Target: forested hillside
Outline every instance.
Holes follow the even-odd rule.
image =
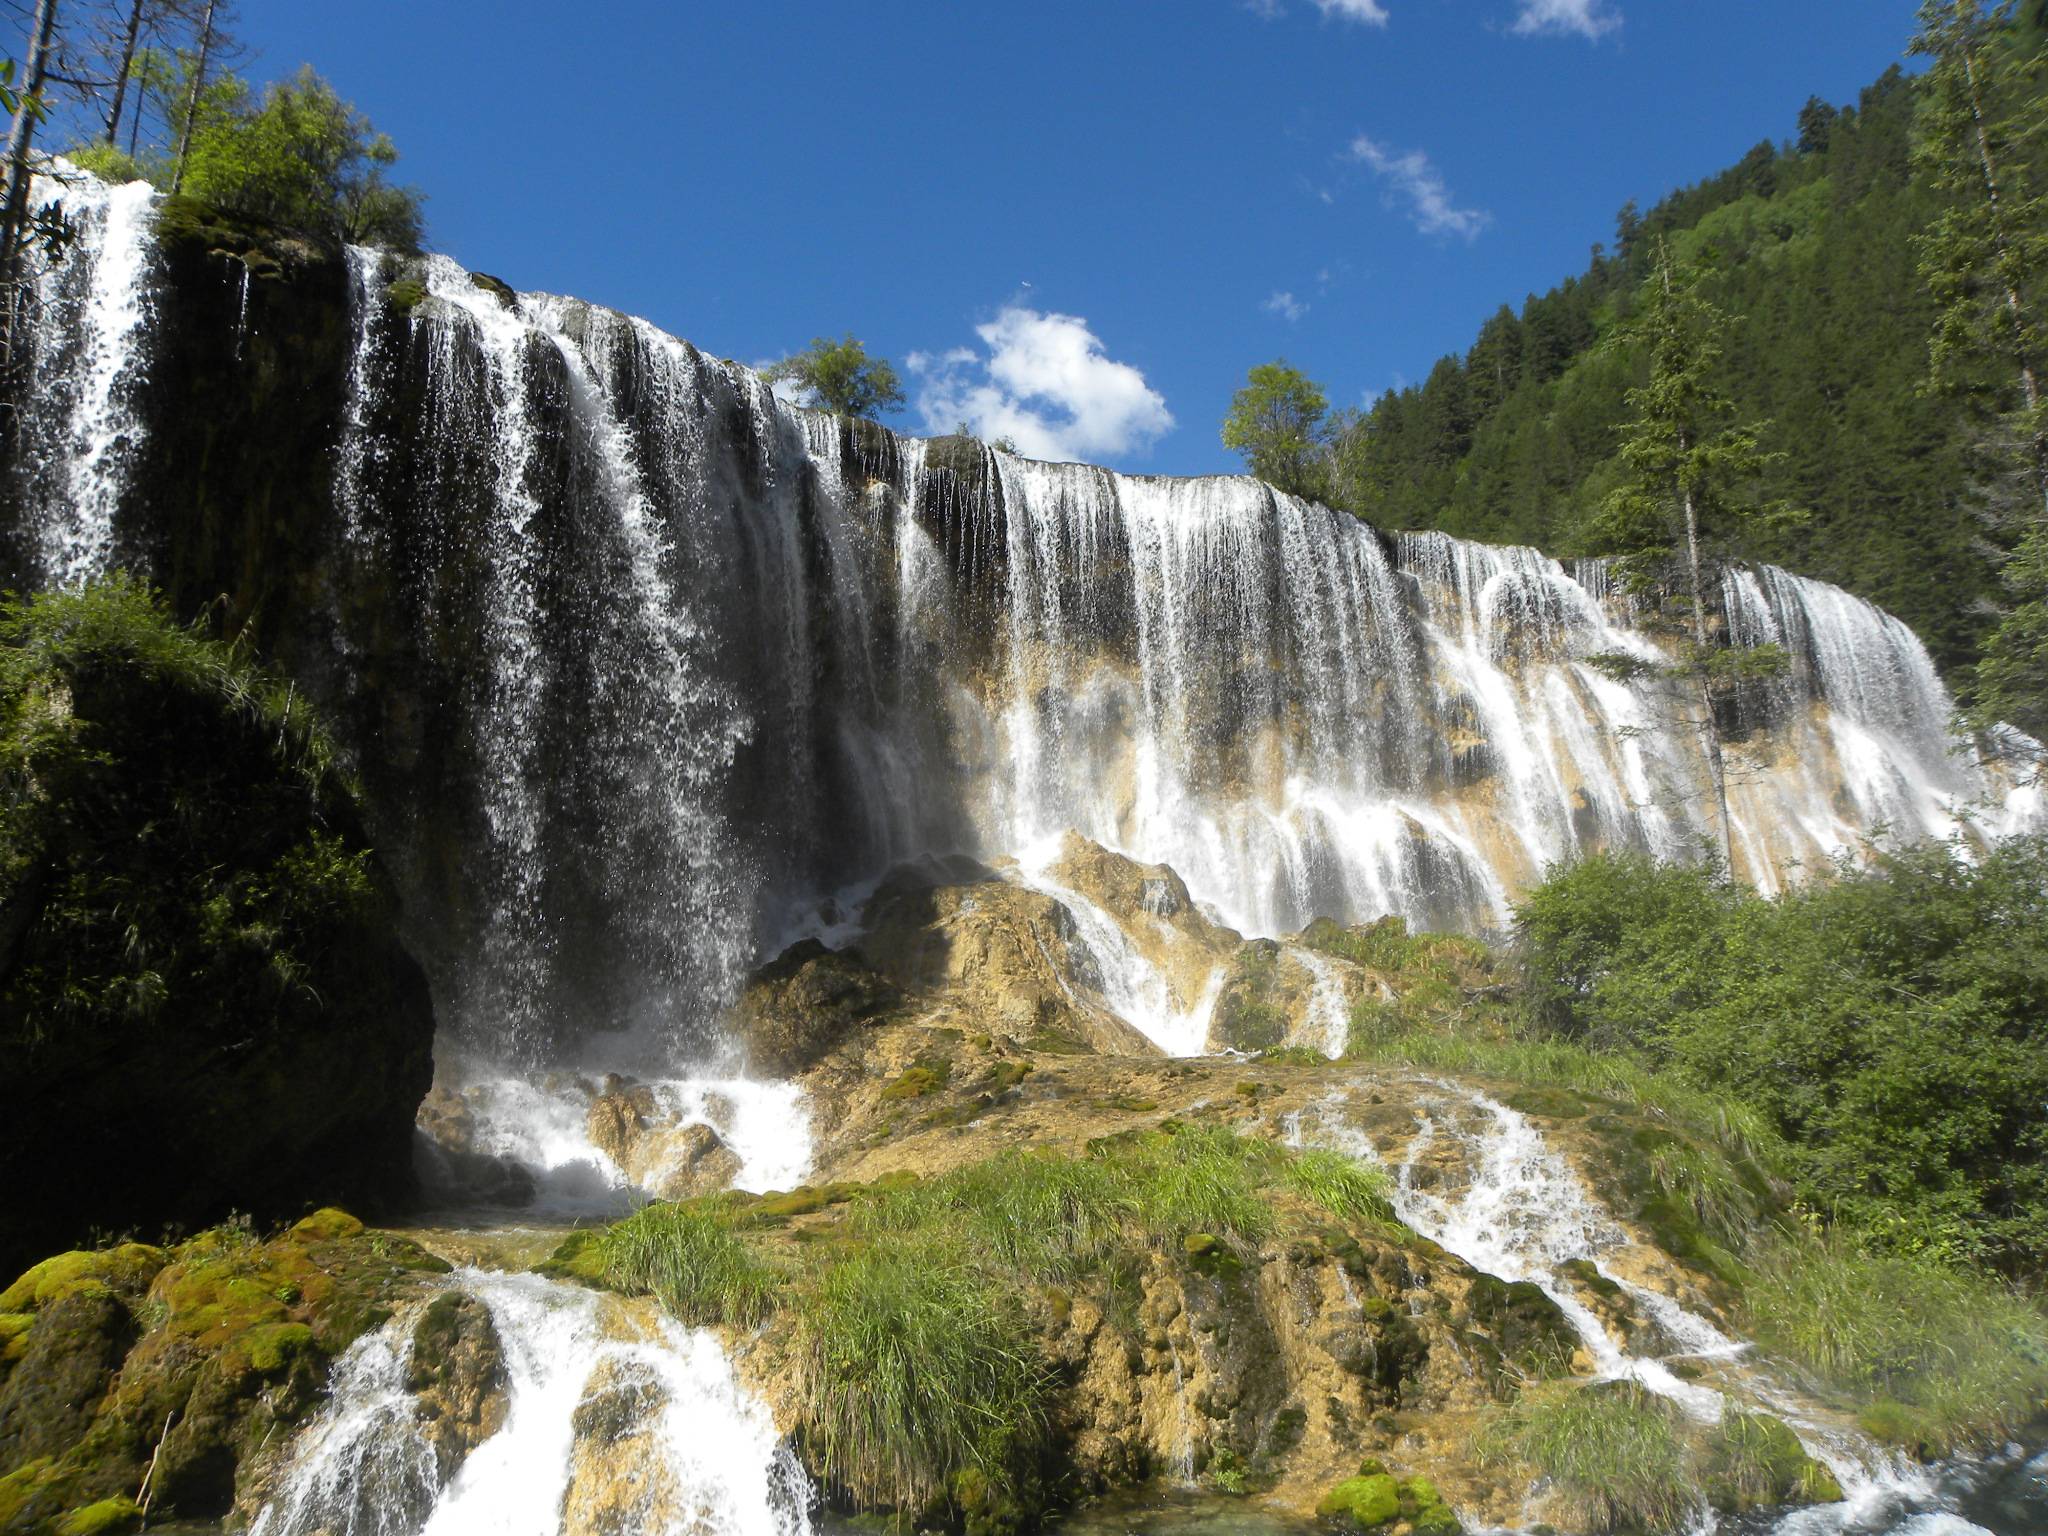
[[[1627,315],[1662,240],[1683,261],[1706,260],[1708,296],[1733,316],[1722,383],[1740,419],[1767,421],[1762,495],[1807,512],[1797,523],[1759,522],[1745,531],[1739,552],[1850,587],[1902,616],[1919,632],[1945,670],[1973,661],[1994,619],[2010,489],[1990,444],[1985,404],[1927,392],[1929,332],[1937,314],[1914,245],[1943,202],[1912,156],[1923,85],[1894,66],[1847,107],[1809,100],[1787,142],[1763,141],[1729,169],[1639,212],[1633,202],[1621,211],[1613,249],[1596,246],[1585,273],[1488,319],[1467,352],[1441,360],[1422,384],[1387,394],[1336,436],[1334,497],[1378,526],[1431,527],[1490,541],[1529,543],[1561,555],[1589,552],[1588,521],[1619,474],[1619,433],[1640,359],[1603,343]],[[2040,50],[2048,4],[2031,0],[2007,40],[2023,56]],[[2037,164],[2048,157],[2048,140],[2027,147]],[[2038,74],[2014,71],[2038,90]]]

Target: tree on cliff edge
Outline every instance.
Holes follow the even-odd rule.
[[[1237,392],[1220,431],[1224,446],[1243,455],[1251,474],[1293,496],[1322,500],[1329,496],[1329,452],[1325,418],[1329,401],[1320,387],[1282,359],[1250,369],[1246,385]]]
[[[837,340],[815,337],[810,347],[762,370],[762,375],[772,384],[787,385],[798,403],[831,411],[839,415],[871,418],[903,407],[906,398],[897,373],[889,359],[869,356],[863,343],[850,333]]]

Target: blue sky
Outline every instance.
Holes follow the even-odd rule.
[[[620,0],[608,5],[465,0],[245,0],[243,26],[259,79],[311,62],[398,140],[402,173],[429,193],[430,243],[521,288],[568,292],[642,315],[714,353],[758,362],[849,329],[903,366],[913,403],[893,424],[1008,432],[1027,450],[1173,474],[1235,468],[1216,428],[1248,366],[1285,354],[1347,405],[1424,374],[1437,356],[1466,346],[1484,316],[1579,269],[1620,208],[1722,168],[1763,137],[1786,138],[1809,93],[1845,102],[1899,56],[1911,26],[1911,0],[812,0]]]

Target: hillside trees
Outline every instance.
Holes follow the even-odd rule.
[[[1912,49],[1931,58],[1917,162],[1948,202],[1917,244],[1921,272],[1938,306],[1930,336],[1928,382],[1933,389],[1966,400],[1989,429],[1991,472],[1984,499],[1990,523],[2014,547],[2002,570],[2008,601],[1969,683],[1971,714],[1980,728],[2007,721],[2036,738],[2048,733],[2048,394],[2048,295],[2048,202],[2025,147],[2048,128],[2040,93],[2041,61],[2025,53],[2011,27],[2011,4],[1983,8],[1976,0],[1924,0]]]
[[[1739,418],[1761,421],[1759,496],[1808,509],[1805,523],[1756,522],[1737,530],[1730,551],[1841,584],[1905,618],[1951,676],[1976,660],[1995,619],[2000,548],[1985,536],[1974,488],[1984,480],[1982,434],[1969,428],[1969,401],[1920,391],[1937,304],[1920,277],[1915,239],[1941,211],[1945,197],[1912,158],[1923,83],[1893,67],[1847,105],[1811,104],[1797,116],[1797,143],[1758,146],[1722,173],[1620,214],[1613,240],[1577,275],[1487,319],[1468,349],[1438,365],[1424,382],[1385,394],[1334,443],[1333,502],[1383,527],[1428,527],[1490,541],[1534,544],[1558,555],[1587,554],[1585,515],[1621,475],[1616,428],[1632,415],[1625,396],[1640,360],[1598,345],[1631,315],[1660,238],[1685,261],[1712,245],[1723,258],[1703,281],[1703,293],[1747,322],[1728,337],[1724,383]],[[2013,146],[2034,176],[2048,159],[2048,134],[2036,134]]]

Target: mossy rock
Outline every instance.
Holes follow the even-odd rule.
[[[289,1234],[293,1240],[303,1243],[341,1241],[361,1235],[366,1228],[360,1220],[342,1210],[330,1207],[319,1210],[301,1220],[292,1227]]]
[[[1901,1449],[1921,1461],[1932,1461],[1944,1454],[1945,1442],[1938,1423],[1932,1416],[1910,1405],[1891,1398],[1881,1398],[1865,1406],[1858,1414],[1858,1426],[1872,1438]]]
[[[73,1510],[59,1519],[54,1527],[56,1536],[123,1536],[140,1528],[143,1516],[140,1508],[130,1497],[118,1495]]]
[[[82,1288],[128,1296],[141,1295],[167,1261],[164,1249],[138,1243],[125,1243],[109,1249],[73,1251],[51,1257],[33,1266],[0,1294],[0,1313],[31,1313]]]
[[[1708,1437],[1700,1477],[1702,1493],[1713,1508],[1724,1513],[1739,1513],[1754,1509],[1839,1501],[1843,1497],[1840,1485],[1828,1468],[1807,1453],[1792,1429],[1776,1417],[1760,1413],[1727,1414]]]
[[[1549,1085],[1524,1085],[1501,1091],[1498,1095],[1499,1101],[1519,1113],[1537,1115],[1553,1119],[1581,1119],[1592,1113],[1586,1099],[1574,1091]]]
[[[1484,1333],[1498,1354],[1498,1364],[1492,1371],[1497,1389],[1511,1387],[1516,1378],[1555,1376],[1568,1370],[1578,1342],[1577,1332],[1559,1306],[1533,1281],[1506,1282],[1484,1273],[1474,1276],[1464,1301],[1465,1316]]]
[[[1418,1475],[1402,1480],[1398,1485],[1401,1519],[1408,1524],[1415,1536],[1462,1536],[1462,1525],[1430,1478]]]
[[[482,272],[473,272],[469,275],[472,286],[491,295],[504,309],[511,310],[517,308],[517,294],[513,287],[500,278]]]
[[[428,298],[428,291],[424,284],[415,279],[405,278],[390,284],[385,291],[387,302],[400,314],[409,314]]]
[[[1317,1514],[1345,1530],[1375,1530],[1398,1519],[1401,1513],[1400,1486],[1391,1474],[1380,1472],[1350,1478],[1338,1484],[1323,1496],[1317,1506]]]
[[[933,1053],[923,1053],[902,1073],[882,1090],[880,1097],[884,1102],[895,1102],[928,1096],[943,1089],[951,1079],[952,1059]]]
[[[602,1229],[579,1229],[568,1234],[546,1258],[533,1267],[533,1272],[554,1279],[598,1289],[608,1289],[607,1271],[601,1244]]]

